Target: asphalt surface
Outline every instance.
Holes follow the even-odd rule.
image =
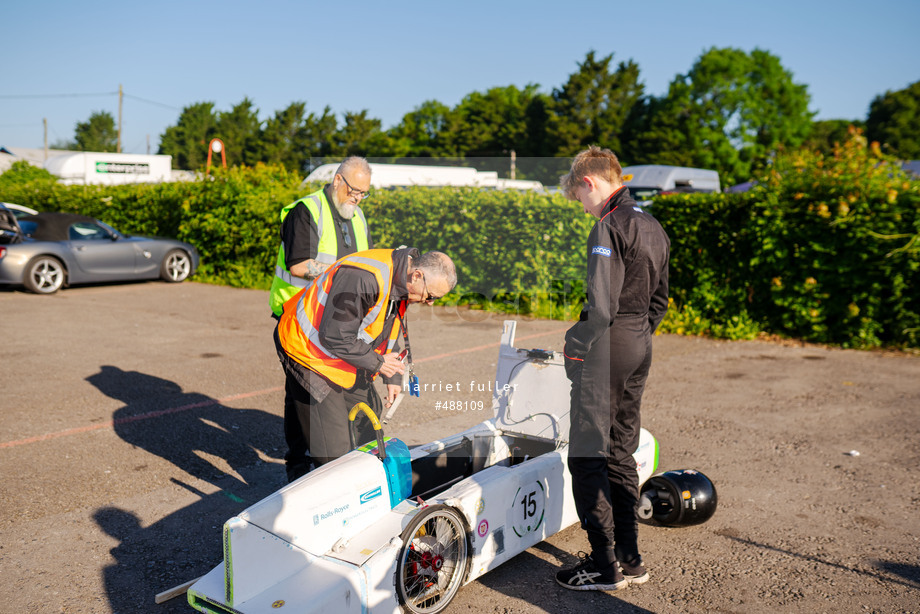
[[[221,526],[225,520],[284,484],[282,421],[283,379],[272,342],[267,293],[188,283],[147,283],[71,288],[49,297],[0,288],[0,326],[3,342],[0,377],[0,612],[190,613],[182,597],[156,606],[153,596],[208,571],[221,560]],[[919,612],[920,600],[920,361],[918,357],[755,342],[730,343],[663,335],[655,338],[655,359],[643,409],[644,423],[660,441],[663,469],[694,468],[709,474],[719,487],[720,509],[707,524],[680,530],[642,525],[640,538],[652,576],[650,583],[616,593],[573,593],[555,585],[552,574],[588,544],[579,528],[571,527],[462,589],[446,612],[758,612],[762,611]],[[503,316],[442,307],[412,309],[409,325],[420,380],[441,389],[404,402],[385,429],[413,445],[451,434],[487,418]],[[565,323],[518,318],[517,346],[560,350]],[[435,408],[438,401],[483,401],[486,411],[448,412]],[[459,381],[461,392],[445,389]]]

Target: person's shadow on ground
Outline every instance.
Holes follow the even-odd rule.
[[[176,383],[154,376],[134,371],[125,371],[115,366],[102,366],[99,372],[85,378],[104,394],[125,404],[113,413],[114,431],[125,441],[169,461],[193,477],[212,483],[228,474],[249,483],[247,473],[264,462],[259,453],[270,459],[282,460],[284,447],[282,418],[259,410],[230,408],[203,394],[185,392]],[[279,476],[284,476],[279,464]]]
[[[120,542],[111,552],[117,562],[103,571],[106,589],[112,612],[150,612],[158,614],[190,611],[184,595],[159,605],[153,600],[157,594],[202,575],[222,561],[222,527],[225,521],[286,484],[283,464],[271,462],[282,457],[284,444],[282,418],[260,410],[229,408],[204,394],[184,392],[176,383],[155,376],[104,365],[99,372],[85,378],[103,393],[125,404],[113,413],[114,431],[125,441],[170,462],[190,476],[209,483],[220,490],[210,494],[180,479],[170,478],[171,482],[199,496],[199,500],[145,527],[134,513],[115,507],[99,508],[92,517],[104,532]]]
[[[182,593],[158,605],[155,601],[157,595],[202,576],[223,561],[222,530],[224,522],[276,490],[275,482],[283,477],[276,468],[263,465],[261,480],[255,479],[253,486],[240,490],[238,480],[227,476],[217,482],[221,490],[211,494],[200,493],[201,499],[145,527],[133,512],[114,507],[104,507],[95,511],[93,518],[101,529],[119,543],[110,551],[116,562],[103,570],[103,578],[111,612],[118,613],[180,614],[192,611],[187,602],[187,595]],[[253,471],[250,476],[257,479],[259,472]]]

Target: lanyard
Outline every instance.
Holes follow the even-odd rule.
[[[396,315],[400,322],[402,335],[407,353],[407,360],[410,374],[412,371],[412,357],[411,348],[409,342],[408,332],[406,322],[402,314],[400,314],[399,307],[397,304]]]
[[[408,369],[407,371],[409,386],[410,396],[420,396],[420,388],[418,378],[414,373],[413,366],[413,361],[406,323],[404,317],[400,313],[397,305],[396,313],[400,322],[402,334],[406,348]]]

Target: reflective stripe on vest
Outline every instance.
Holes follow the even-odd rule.
[[[344,266],[351,266],[373,273],[379,288],[377,300],[361,321],[358,337],[362,342],[370,345],[383,334],[387,315],[385,308],[389,304],[393,281],[392,250],[367,250],[341,259],[321,275],[313,285],[299,292],[286,303],[284,312],[279,323],[279,337],[286,353],[293,359],[344,388],[351,388],[356,380],[356,367],[339,358],[322,344],[317,328],[323,317],[335,275]],[[399,322],[395,320],[388,339],[384,340],[375,350],[380,355],[394,348],[400,331]]]
[[[318,252],[316,261],[323,264],[333,264],[337,259],[338,246],[336,231],[323,232],[335,226],[330,203],[326,199],[324,191],[321,189],[281,209],[280,220],[282,224],[291,210],[302,202],[307,208],[316,226],[319,239]],[[278,252],[270,295],[270,303],[273,313],[280,316],[282,312],[282,306],[300,289],[308,287],[314,282],[293,275],[288,269],[285,259],[285,247],[283,241]],[[367,222],[362,210],[358,207],[351,224],[354,230],[356,251],[364,251],[368,249]]]
[[[324,232],[324,228],[334,227],[335,224],[332,211],[332,205],[326,200],[324,191],[310,195],[309,200],[303,200],[317,225],[317,230],[319,238],[318,253],[315,261],[325,264],[333,264],[338,258],[338,245],[336,231]],[[355,252],[366,251],[368,248],[366,219],[360,207],[356,207],[355,214],[352,220],[352,225],[355,235]]]
[[[282,266],[276,264],[275,271],[275,275],[289,285],[299,288],[306,288],[311,282],[303,278],[297,277],[281,267]],[[283,243],[281,249],[284,250]]]
[[[336,272],[343,264],[352,264],[359,263],[367,265],[365,270],[373,270],[380,289],[377,302],[362,320],[357,338],[369,345],[375,340],[367,331],[377,319],[389,297],[389,288],[392,284],[392,272],[391,267],[378,260],[360,256],[361,251],[351,256],[345,257],[335,268]],[[311,342],[320,347],[318,331],[314,328],[305,311],[304,304],[306,294],[304,292],[297,304],[297,317],[301,330],[305,331]],[[316,289],[315,302],[325,308],[328,295],[326,289],[326,277],[331,269],[329,269],[319,278]],[[323,349],[323,353],[334,356],[330,351]],[[388,288],[384,293],[383,288]]]

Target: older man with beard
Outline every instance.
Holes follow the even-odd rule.
[[[281,239],[270,296],[272,315],[275,319],[281,318],[284,303],[302,289],[307,287],[338,259],[356,252],[375,248],[364,214],[358,204],[369,195],[371,176],[370,166],[364,158],[353,156],[345,159],[338,168],[331,183],[282,209],[280,214],[281,226]],[[292,393],[286,385],[284,420],[285,435],[289,450],[285,458],[288,478],[292,481],[309,471],[312,460],[294,404]]]

